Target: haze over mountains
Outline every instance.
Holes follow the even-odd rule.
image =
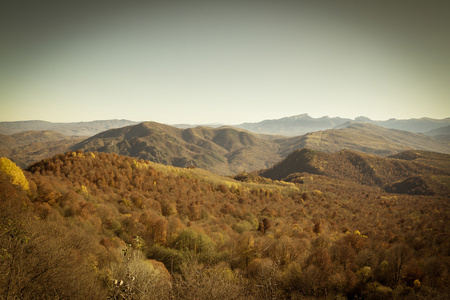
[[[180,167],[195,166],[220,174],[233,174],[243,171],[253,171],[270,167],[294,151],[305,147],[330,153],[345,149],[349,149],[371,154],[385,156],[411,149],[450,153],[450,142],[447,135],[450,119],[436,120],[432,119],[388,120],[379,123],[389,126],[407,127],[417,131],[427,131],[429,135],[394,129],[390,129],[373,124],[377,122],[362,117],[357,119],[371,122],[359,123],[349,119],[324,117],[316,119],[305,114],[276,120],[268,120],[243,126],[255,131],[267,132],[271,130],[278,135],[257,134],[238,127],[223,126],[215,128],[202,126],[192,127],[184,125],[180,128],[154,122],[137,123],[125,120],[117,120],[69,123],[53,123],[40,121],[6,122],[0,123],[0,132],[18,132],[34,128],[54,128],[55,131],[37,131],[1,136],[0,154],[8,157],[23,168],[40,159],[69,150],[83,150],[115,153]],[[299,130],[311,131],[305,134],[290,137],[284,136]],[[322,130],[312,131],[317,128],[326,128]],[[81,137],[82,132],[87,136]]]
[[[294,136],[301,135],[311,132],[322,130],[331,129],[348,122],[358,122],[369,123],[391,129],[396,129],[414,132],[426,133],[428,131],[433,130],[450,125],[450,118],[442,119],[441,120],[428,118],[412,119],[399,120],[395,119],[391,119],[384,121],[375,121],[365,117],[360,117],[353,119],[336,117],[332,118],[326,116],[319,118],[313,118],[306,114],[302,114],[284,118],[271,120],[266,120],[255,123],[245,123],[234,126],[241,128],[257,133],[273,134],[278,135]],[[450,135],[450,131],[447,130],[447,134]]]
[[[9,135],[21,132],[30,131],[55,131],[67,135],[90,136],[109,129],[122,127],[138,123],[134,121],[124,120],[103,120],[87,122],[56,123],[37,120],[31,120],[29,121],[4,122],[0,122],[0,134],[4,134]]]
[[[400,130],[383,128],[379,126],[367,123],[347,123],[340,126],[341,128],[308,133],[302,136],[294,137],[285,139],[283,145],[285,148],[282,154],[283,158],[296,149],[300,149],[305,147],[330,153],[345,149],[357,150],[366,153],[385,156],[410,149],[415,149],[446,153],[449,153],[450,145],[447,141],[442,141],[423,134]]]
[[[425,118],[397,120],[399,119],[391,119],[383,121],[375,121],[365,117],[359,117],[354,119],[336,117],[332,118],[326,116],[319,118],[312,118],[307,113],[278,119],[266,120],[254,123],[243,123],[238,125],[214,124],[176,124],[171,126],[183,129],[203,126],[217,128],[223,126],[229,126],[244,129],[256,133],[275,135],[294,136],[302,135],[311,132],[336,128],[348,122],[369,123],[391,129],[396,129],[433,135],[450,135],[450,118],[440,119]],[[66,135],[72,135],[91,136],[106,130],[116,128],[137,124],[138,122],[126,120],[105,120],[101,121],[62,123],[54,123],[43,121],[30,121],[0,122],[0,134],[12,134],[25,131],[36,131],[49,130],[59,132]]]
[[[428,135],[435,137],[439,139],[446,140],[450,140],[450,125],[448,126],[442,127],[428,131],[425,133]]]

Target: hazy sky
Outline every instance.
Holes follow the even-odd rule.
[[[450,117],[450,1],[371,1],[365,0],[343,1],[264,1],[234,0],[222,1],[29,1],[11,0],[0,3],[0,121],[29,120],[37,119],[57,122],[84,121],[119,118],[139,121],[150,120],[168,124],[183,123],[219,123],[234,124],[278,118],[305,113],[317,118],[326,115],[353,118],[362,115],[375,119],[428,117],[437,118]]]

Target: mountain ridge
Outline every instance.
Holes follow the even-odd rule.
[[[356,123],[342,129],[334,129],[309,133],[305,135],[296,137],[262,136],[244,130],[225,126],[217,128],[201,127],[182,129],[154,122],[145,122],[139,124],[106,131],[89,138],[73,146],[71,150],[110,152],[145,159],[159,163],[181,167],[194,166],[202,168],[221,174],[233,174],[243,171],[252,171],[269,167],[288,155],[295,150],[307,147],[327,152],[334,152],[344,149],[351,149],[373,154],[385,156],[408,150],[415,149],[446,153],[450,153],[450,146],[448,142],[437,140],[425,135],[398,130],[386,129],[372,124]]]
[[[344,181],[351,181],[361,184],[380,187],[392,192],[431,195],[438,194],[447,195],[450,189],[447,183],[450,176],[450,165],[446,164],[450,161],[450,155],[423,151],[406,151],[387,157],[382,157],[350,150],[343,150],[333,153],[327,153],[306,148],[292,152],[284,159],[269,169],[257,171],[256,174],[274,180],[281,180],[293,182],[302,182],[306,174],[321,175]],[[435,162],[439,159],[445,163]]]
[[[450,144],[445,141],[438,140],[423,134],[393,129],[388,129],[369,123],[352,123],[347,126],[339,129],[332,129],[308,133],[304,135],[284,140],[285,150],[280,154],[285,157],[294,150],[302,148],[310,148],[327,152],[336,152],[345,149],[357,150],[362,152],[384,156],[411,149],[425,150],[445,153],[449,153],[450,148]]]
[[[168,125],[182,129],[193,128],[201,126],[206,127],[220,128],[225,126],[244,129],[255,133],[273,135],[294,136],[303,135],[307,133],[335,128],[347,122],[362,122],[374,124],[385,128],[402,130],[427,134],[432,136],[437,134],[434,130],[442,128],[438,135],[444,136],[447,140],[450,133],[449,129],[444,127],[450,126],[450,118],[436,119],[425,117],[421,118],[399,119],[392,118],[384,121],[375,120],[362,116],[357,117],[353,119],[347,118],[323,116],[318,118],[314,118],[305,113],[276,119],[268,119],[257,122],[246,122],[235,125],[228,125],[216,123],[206,124],[180,124]],[[123,127],[138,124],[138,122],[122,119],[114,119],[112,120],[101,120],[86,122],[54,123],[40,120],[36,120],[9,122],[0,122],[0,134],[6,134],[8,135],[24,131],[53,130],[68,135],[92,136],[100,132],[110,129]]]
[[[302,114],[278,119],[263,120],[255,123],[243,123],[234,126],[258,133],[275,134],[280,134],[288,136],[293,136],[302,135],[311,132],[325,130],[334,128],[347,122],[362,122],[369,123],[390,129],[395,129],[421,133],[425,133],[432,130],[450,125],[450,118],[441,119],[425,118],[397,119],[393,118],[383,121],[372,120],[364,116],[356,117],[355,119],[336,117],[331,118],[327,116],[317,118],[313,118],[306,114]]]
[[[229,127],[213,128],[202,127],[182,129],[154,122],[145,122],[137,125],[107,131],[96,135],[72,147],[71,150],[79,150],[109,152],[136,157],[168,165],[183,167],[190,165],[207,169],[214,172],[230,174],[248,168],[254,169],[260,166],[266,167],[275,162],[277,158],[266,157],[267,150],[275,147],[272,143],[253,134],[245,131],[233,129]],[[258,155],[256,148],[262,149],[262,154]],[[250,155],[254,155],[258,159],[253,159]]]

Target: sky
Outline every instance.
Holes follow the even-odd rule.
[[[268,1],[264,0],[192,1],[92,1],[28,1],[16,0],[0,2],[0,121],[43,120],[54,122],[70,122],[115,119],[127,119],[137,121],[154,121],[167,124],[236,124],[279,118],[306,113],[315,118],[324,116],[352,118],[364,116],[377,120],[429,117],[440,119],[450,116],[450,2],[413,0],[381,1],[348,0],[336,1]]]

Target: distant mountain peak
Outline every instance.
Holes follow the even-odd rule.
[[[360,122],[369,122],[373,121],[369,118],[364,116],[358,116],[360,117],[356,117],[355,120],[355,121]]]
[[[311,119],[313,119],[306,113],[302,114],[301,114],[288,117],[286,119],[298,120]]]

